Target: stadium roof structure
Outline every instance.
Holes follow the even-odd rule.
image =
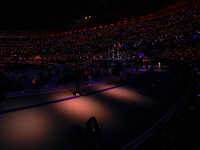
[[[70,29],[79,28],[81,25],[82,27],[93,24],[93,26],[98,25],[102,23],[109,23],[116,22],[120,20],[124,19],[124,17],[132,17],[137,20],[139,17],[162,9],[179,2],[187,2],[187,3],[198,0],[124,0],[81,0],[64,1],[60,3],[56,1],[49,1],[45,3],[41,4],[35,1],[29,0],[21,3],[18,1],[6,4],[1,6],[0,13],[0,19],[1,17],[0,26],[0,31],[4,31],[7,30],[11,31],[22,30],[38,30],[58,28],[62,26],[68,27]]]

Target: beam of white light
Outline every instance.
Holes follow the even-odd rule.
[[[111,97],[114,99],[115,99],[126,102],[138,103],[139,105],[139,103],[143,104],[148,103],[150,102],[150,98],[149,98],[138,93],[134,90],[133,89],[129,89],[125,87],[121,86],[121,87],[114,88],[109,90],[107,90],[101,93],[103,94],[103,95]],[[99,88],[97,87],[95,87],[95,90],[99,90]]]
[[[66,117],[70,120],[77,123],[78,124],[86,123],[86,122],[91,116],[95,116],[100,122],[105,123],[105,122],[109,123],[109,120],[111,120],[113,113],[107,106],[102,103],[98,101],[94,98],[90,96],[85,96],[87,97],[81,97],[73,100],[67,101],[62,102],[54,104],[54,109],[55,107],[57,111]]]

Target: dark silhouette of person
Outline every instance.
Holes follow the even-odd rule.
[[[80,88],[80,83],[81,73],[80,68],[77,68],[75,74],[75,96],[77,94],[81,95]]]
[[[126,70],[126,80],[128,81],[130,78],[130,67],[128,66]]]
[[[1,79],[0,82],[0,101],[3,101],[5,97],[5,85],[3,81]]]
[[[38,74],[36,82],[36,89],[39,93],[40,91],[40,78]]]
[[[4,100],[5,96],[5,91],[6,83],[5,78],[6,80],[5,75],[0,69],[0,101]]]
[[[87,121],[86,125],[86,129],[88,138],[89,145],[89,149],[94,150],[96,150],[101,149],[101,147],[100,149],[102,141],[101,138],[101,131],[97,122],[96,118],[93,116]]]
[[[121,70],[120,72],[120,82],[122,82],[123,78],[123,74]]]
[[[34,87],[36,92],[39,91],[40,93],[40,79],[38,75],[36,75],[34,79],[32,81]]]
[[[139,64],[140,63],[136,62],[136,69],[137,73],[139,69]]]

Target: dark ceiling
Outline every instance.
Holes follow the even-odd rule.
[[[91,16],[93,21],[95,22],[107,20],[116,21],[116,20],[126,16],[134,16],[136,17],[148,13],[152,12],[167,6],[167,5],[179,0],[81,0],[83,1],[78,0],[66,1],[59,3],[55,0],[53,2],[49,1],[49,2],[45,4],[41,4],[35,1],[30,1],[19,3],[19,2],[4,4],[6,5],[1,5],[0,14],[0,30],[32,30],[45,29],[57,27],[67,25],[72,25],[82,20],[84,20],[85,16]]]

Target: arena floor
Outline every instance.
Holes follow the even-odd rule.
[[[167,105],[163,105],[167,102],[166,96],[170,93],[171,86],[165,85],[160,89],[164,92],[158,96],[156,96],[147,90],[151,79],[146,79],[142,74],[141,76],[128,82],[109,82],[81,88],[82,97],[72,95],[73,89],[37,94],[13,97],[9,97],[0,103],[0,150],[53,150],[57,149],[62,150],[69,150],[88,149],[88,145],[86,141],[86,132],[85,128],[87,120],[92,116],[95,116],[102,131],[102,141],[101,149],[111,150],[114,149],[119,149],[131,141],[152,126],[166,111]],[[160,72],[159,73],[160,80],[163,79],[166,73]],[[144,90],[140,90],[144,87]]]

